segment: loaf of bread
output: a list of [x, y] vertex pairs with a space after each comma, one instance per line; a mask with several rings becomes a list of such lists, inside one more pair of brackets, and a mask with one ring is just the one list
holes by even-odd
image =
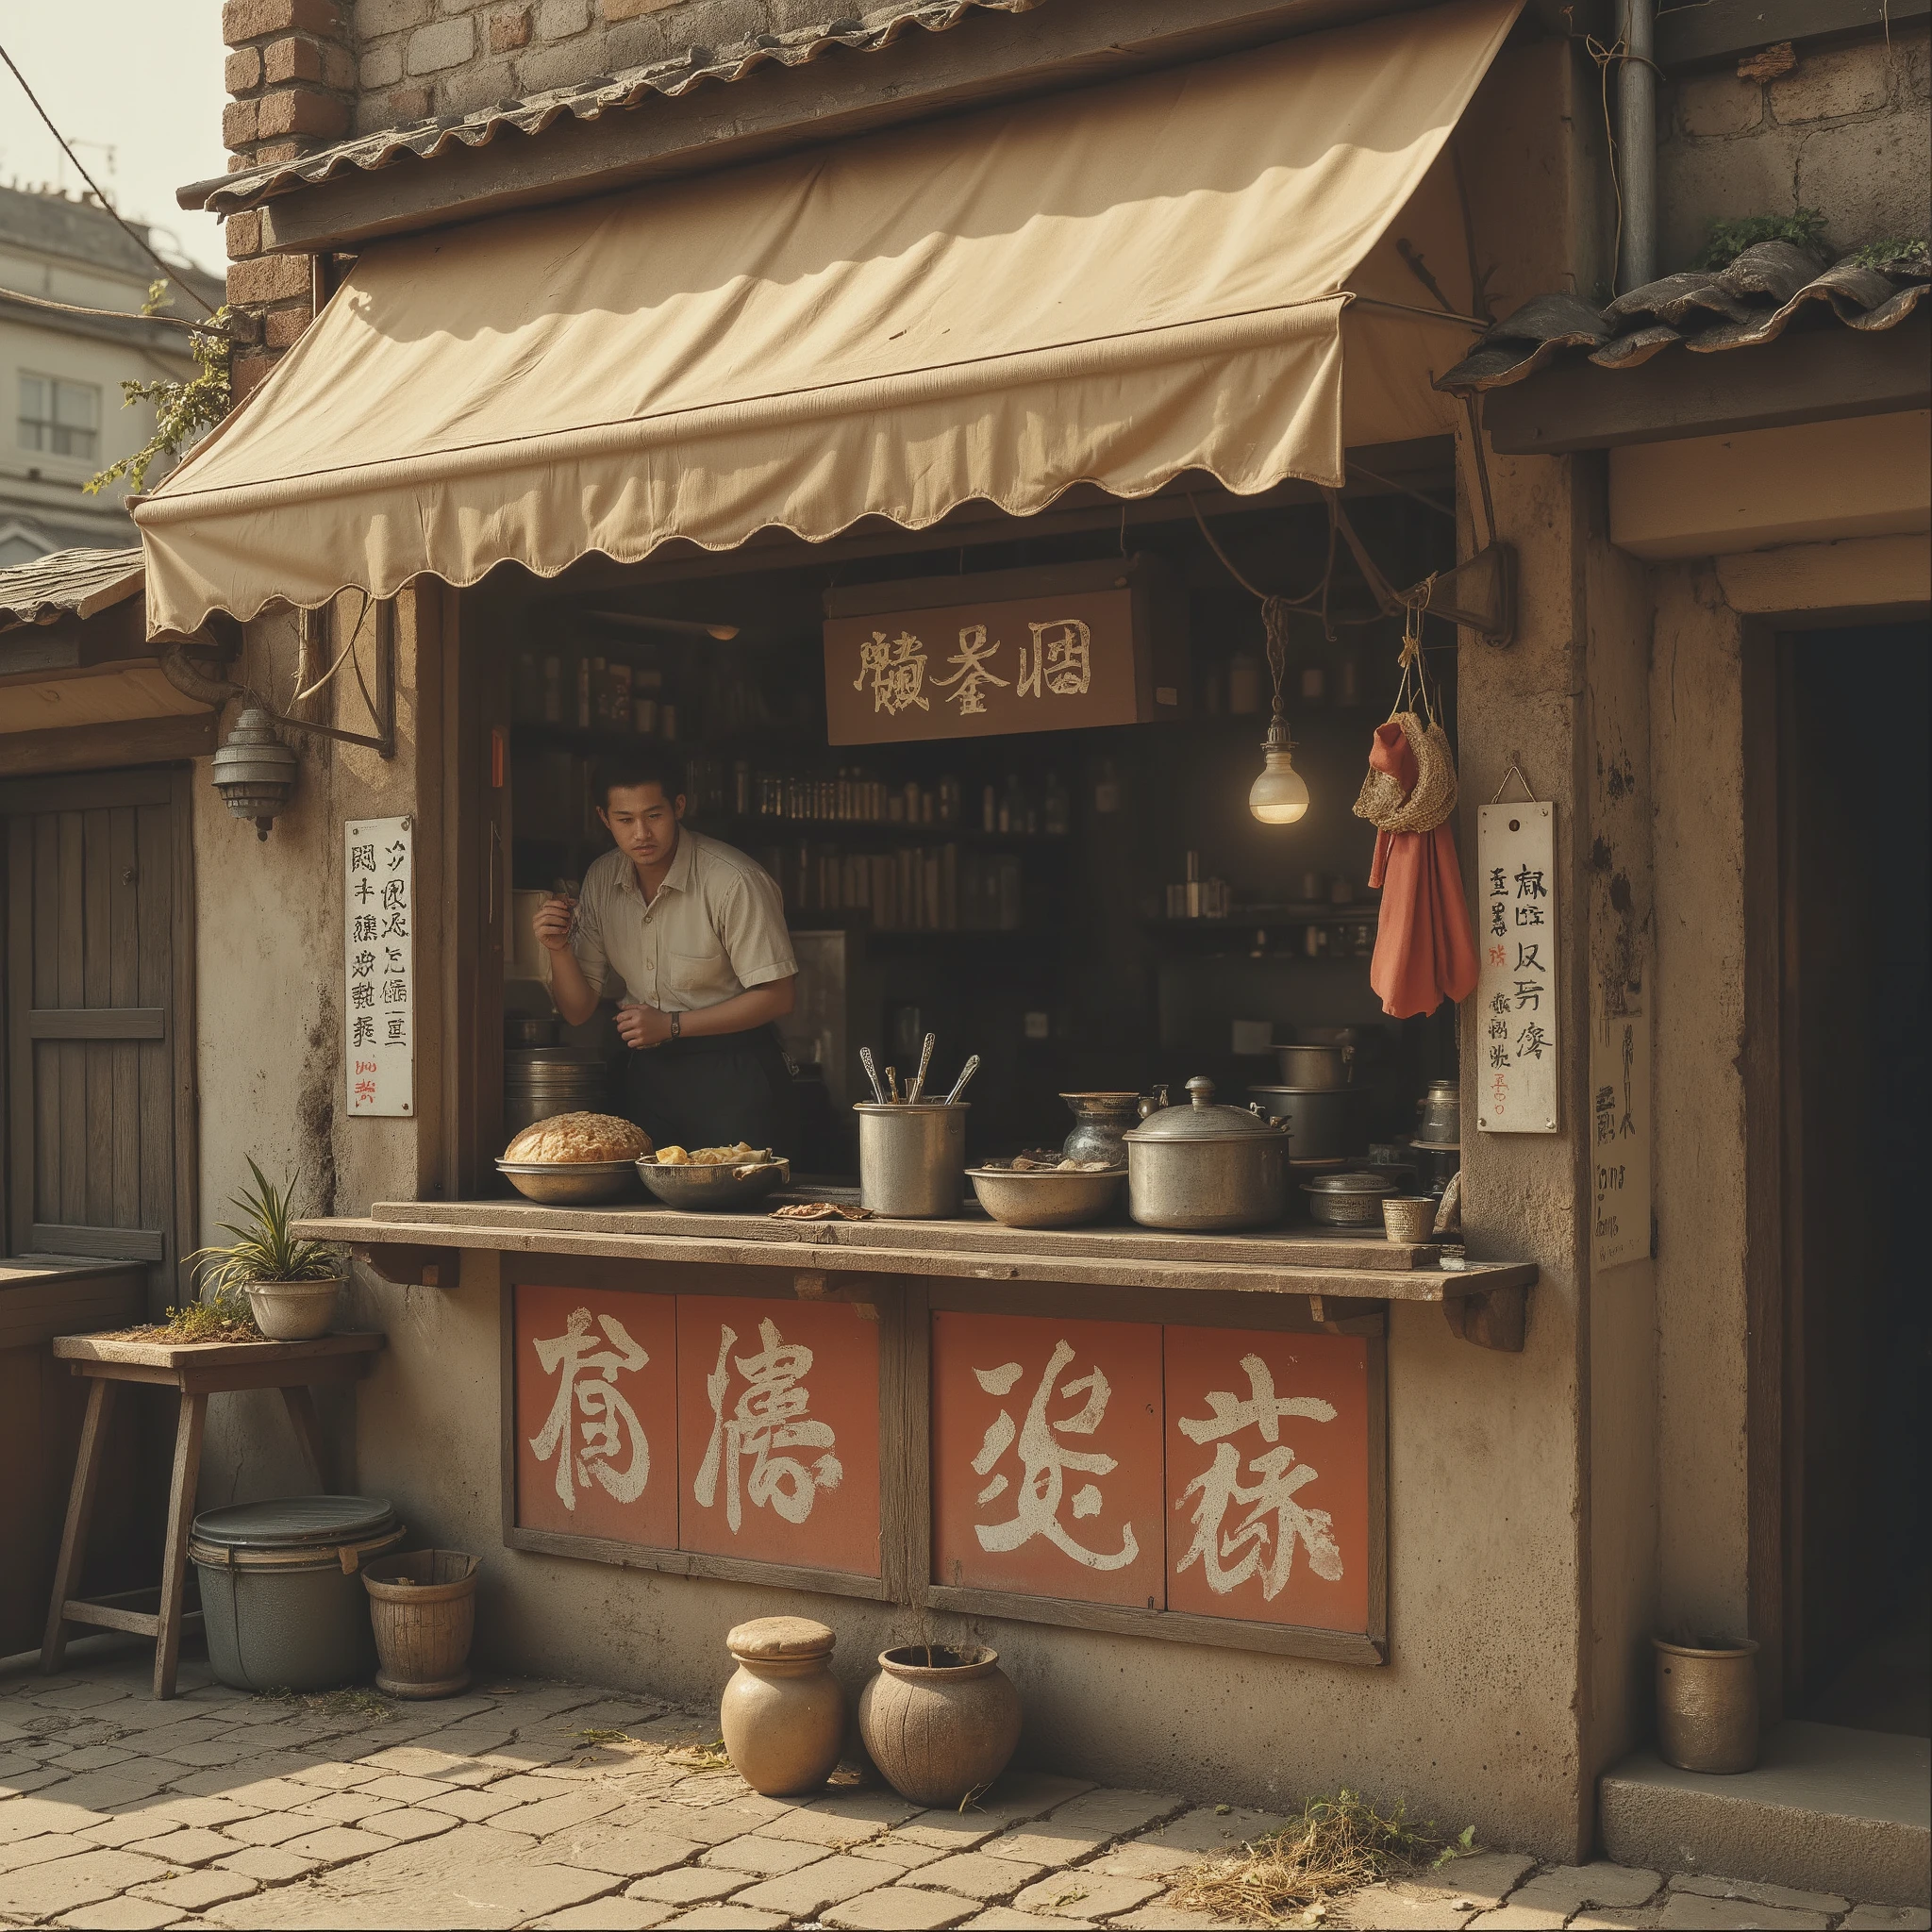
[[506, 1160], [540, 1163], [567, 1163], [629, 1160], [651, 1153], [654, 1145], [649, 1136], [632, 1123], [620, 1117], [590, 1112], [571, 1112], [541, 1120], [515, 1136], [503, 1157]]

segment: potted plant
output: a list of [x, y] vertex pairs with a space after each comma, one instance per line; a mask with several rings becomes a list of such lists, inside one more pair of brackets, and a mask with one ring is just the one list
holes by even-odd
[[293, 1180], [276, 1189], [251, 1156], [248, 1162], [255, 1185], [230, 1200], [242, 1221], [219, 1224], [230, 1242], [204, 1247], [189, 1257], [195, 1267], [203, 1303], [238, 1316], [243, 1296], [259, 1331], [271, 1341], [309, 1340], [327, 1333], [342, 1283], [340, 1260], [329, 1245], [291, 1236]]

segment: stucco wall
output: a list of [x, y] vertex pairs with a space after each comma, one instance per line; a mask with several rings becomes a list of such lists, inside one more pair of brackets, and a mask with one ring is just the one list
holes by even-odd
[[1654, 568], [1655, 634], [1651, 691], [1658, 994], [1655, 1017], [1657, 1331], [1660, 1621], [1710, 1632], [1748, 1632], [1744, 1086], [1740, 1061], [1744, 1043], [1743, 758], [1741, 627], [1706, 563]]
[[1689, 267], [1703, 252], [1710, 221], [1816, 207], [1826, 217], [1826, 245], [1836, 254], [1881, 238], [1926, 234], [1925, 185], [1932, 169], [1932, 33], [1922, 21], [1856, 43], [1824, 47], [1800, 43], [1792, 70], [1766, 82], [1726, 72], [1687, 77], [1662, 89], [1660, 104], [1658, 273]]
[[[396, 758], [284, 730], [301, 763], [292, 799], [265, 841], [226, 809], [200, 760], [192, 795], [197, 908], [197, 1027], [202, 1241], [217, 1241], [252, 1155], [273, 1181], [293, 1176], [304, 1212], [360, 1208], [376, 1196], [416, 1191], [420, 1121], [343, 1118], [341, 862], [344, 820], [416, 811], [417, 686], [412, 598], [404, 595], [397, 638], [398, 746]], [[312, 1488], [277, 1395], [228, 1394], [209, 1406], [201, 1488], [203, 1507]], [[251, 623], [238, 676], [286, 709], [295, 687], [296, 622], [287, 615]], [[337, 703], [333, 691], [305, 707], [307, 715], [349, 730], [371, 730], [357, 695]], [[321, 1391], [317, 1396], [344, 1452], [353, 1446], [353, 1400], [345, 1391]], [[367, 676], [374, 658], [366, 630], [358, 648]], [[352, 1467], [342, 1464], [338, 1487], [347, 1487]], [[358, 599], [344, 598], [351, 623]]]

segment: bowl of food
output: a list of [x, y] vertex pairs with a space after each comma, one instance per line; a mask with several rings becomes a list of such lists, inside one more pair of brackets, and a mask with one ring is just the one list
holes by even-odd
[[976, 1197], [989, 1215], [1002, 1224], [1029, 1228], [1069, 1227], [1093, 1223], [1118, 1212], [1127, 1171], [1124, 1166], [1095, 1159], [1083, 1160], [1044, 1153], [1016, 1156], [1009, 1161], [995, 1161], [966, 1170]]
[[718, 1211], [750, 1205], [760, 1200], [790, 1179], [789, 1161], [767, 1149], [756, 1149], [741, 1141], [732, 1145], [690, 1149], [670, 1145], [637, 1158], [634, 1169], [647, 1190], [665, 1206], [684, 1210]]
[[590, 1205], [622, 1198], [635, 1191], [639, 1157], [652, 1153], [651, 1138], [630, 1122], [615, 1116], [583, 1111], [551, 1116], [525, 1128], [514, 1138], [495, 1165], [515, 1189], [531, 1201], [543, 1205]]

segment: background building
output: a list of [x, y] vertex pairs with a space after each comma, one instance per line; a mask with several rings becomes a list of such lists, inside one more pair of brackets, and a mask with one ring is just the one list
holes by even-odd
[[[152, 403], [124, 408], [121, 385], [125, 380], [180, 379], [194, 373], [186, 334], [135, 318], [160, 271], [100, 204], [56, 192], [0, 188], [0, 567], [13, 566], [69, 546], [126, 546], [135, 537], [124, 505], [125, 484], [90, 497], [84, 486], [100, 470], [142, 446], [152, 432], [156, 414]], [[221, 280], [182, 262], [175, 265], [177, 278], [214, 305], [223, 300]], [[119, 311], [131, 318], [55, 312], [11, 298], [13, 292], [88, 308]], [[169, 313], [200, 315], [200, 307], [178, 288], [170, 290]]]

